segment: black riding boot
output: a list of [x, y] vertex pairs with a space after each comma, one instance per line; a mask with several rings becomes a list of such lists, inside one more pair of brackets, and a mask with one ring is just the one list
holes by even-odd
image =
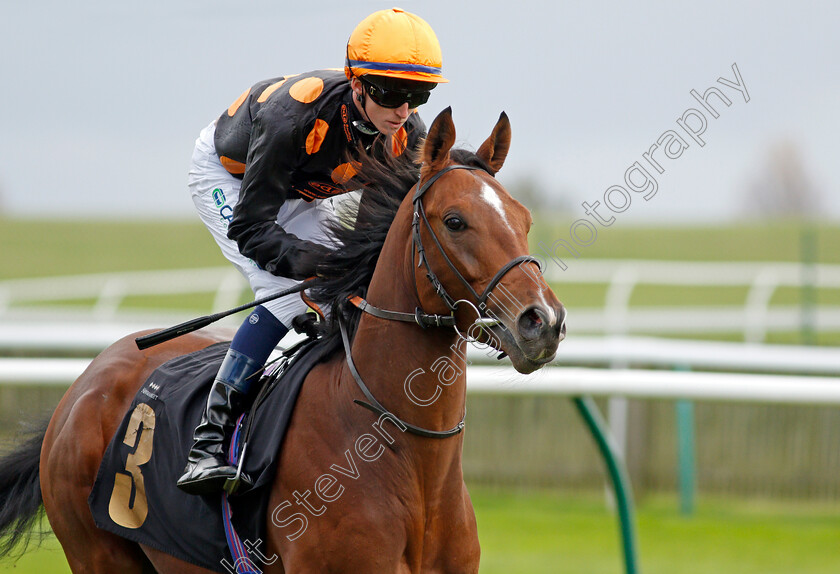
[[[244, 409], [248, 395], [234, 387], [249, 388], [250, 379], [263, 367], [251, 359], [233, 350], [229, 350], [211, 389], [203, 416], [194, 433], [194, 443], [188, 455], [188, 461], [183, 474], [176, 483], [181, 490], [191, 494], [207, 494], [222, 491], [226, 481], [235, 477], [237, 468], [228, 463], [226, 456], [226, 441], [230, 439], [231, 433], [237, 419]], [[243, 487], [247, 488], [252, 484], [250, 478], [243, 473], [240, 478]]]

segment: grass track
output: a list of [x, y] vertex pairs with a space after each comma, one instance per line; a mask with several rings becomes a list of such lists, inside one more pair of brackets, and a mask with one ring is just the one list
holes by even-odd
[[[0, 219], [0, 279], [116, 271], [202, 267], [227, 264], [207, 231], [196, 219], [183, 222], [93, 221], [87, 222], [14, 219]], [[733, 225], [717, 227], [643, 227], [623, 226], [603, 230], [592, 245], [580, 249], [581, 258], [628, 258], [696, 261], [798, 261], [800, 257], [800, 229], [793, 223], [778, 222], [761, 225]], [[817, 260], [823, 263], [840, 263], [840, 226], [821, 225], [817, 231]], [[539, 215], [531, 238], [532, 249], [538, 253], [538, 240], [550, 245], [557, 239], [568, 239], [568, 223]]]
[[[177, 269], [228, 265], [204, 227], [199, 222], [85, 222], [0, 219], [0, 280], [19, 278], [136, 270]], [[791, 223], [775, 223], [762, 226], [627, 228], [606, 229], [594, 244], [581, 250], [581, 258], [627, 258], [696, 261], [798, 261], [800, 256], [800, 230]], [[634, 290], [631, 305], [740, 304], [744, 302], [748, 288], [671, 287], [640, 285]], [[569, 307], [602, 306], [606, 292], [606, 285], [564, 283], [558, 286], [558, 292]], [[817, 231], [817, 259], [824, 263], [840, 263], [840, 227], [822, 226]], [[534, 253], [541, 253], [539, 243], [550, 245], [569, 226], [547, 218], [539, 218], [530, 239]], [[797, 304], [802, 294], [800, 289], [781, 288], [774, 295], [773, 304]], [[817, 302], [832, 304], [840, 303], [840, 290], [818, 290]], [[574, 279], [574, 260], [569, 260], [568, 279]]]
[[[687, 518], [678, 515], [675, 499], [661, 497], [644, 500], [638, 507], [640, 566], [645, 574], [796, 574], [836, 573], [840, 567], [840, 513], [815, 507], [734, 501], [701, 501], [695, 517]], [[508, 572], [590, 574], [623, 572], [615, 516], [606, 509], [600, 496], [587, 495], [572, 497], [544, 492], [498, 492], [475, 490], [474, 494], [483, 550], [481, 573], [488, 574]]]
[[[714, 500], [700, 500], [695, 517], [687, 518], [678, 514], [674, 497], [645, 498], [638, 508], [639, 547], [642, 573], [648, 574], [836, 574], [840, 568], [840, 509], [803, 504]], [[623, 572], [616, 521], [598, 493], [572, 494], [549, 491], [519, 491], [472, 488], [482, 547], [482, 574], [614, 574]], [[25, 556], [15, 566], [8, 562], [0, 563], [0, 571], [21, 574], [63, 573], [69, 572], [57, 542], [52, 538], [39, 549]]]
[[[596, 239], [589, 245], [579, 249], [580, 258], [621, 258], [700, 261], [799, 261], [802, 253], [803, 228], [794, 221], [774, 221], [710, 226], [683, 225], [677, 226], [648, 226], [620, 225], [616, 223], [614, 227], [600, 228]], [[840, 263], [840, 252], [836, 247], [840, 242], [840, 225], [818, 224], [813, 229], [816, 260], [822, 263]], [[530, 237], [532, 248], [537, 250], [538, 240], [549, 246], [559, 239], [569, 240], [570, 221], [537, 214], [534, 229]], [[574, 258], [570, 257], [569, 266], [571, 271]]]

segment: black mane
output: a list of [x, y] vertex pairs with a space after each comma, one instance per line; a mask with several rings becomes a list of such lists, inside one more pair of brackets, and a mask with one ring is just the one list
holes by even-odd
[[[376, 154], [385, 160], [375, 158], [369, 153], [360, 153], [355, 165], [357, 174], [347, 187], [364, 190], [361, 201], [353, 200], [349, 210], [358, 206], [358, 213], [354, 221], [345, 215], [328, 225], [328, 231], [339, 247], [318, 266], [319, 282], [310, 292], [311, 298], [323, 308], [330, 310], [330, 315], [334, 320], [341, 313], [346, 320], [350, 334], [355, 331], [359, 313], [354, 307], [346, 305], [347, 297], [355, 295], [365, 297], [386, 237], [400, 205], [407, 193], [411, 192], [420, 178], [420, 166], [416, 161], [416, 154], [408, 151], [395, 158], [387, 153]], [[487, 170], [487, 165], [471, 151], [455, 148], [450, 153], [456, 163], [474, 166]], [[337, 344], [338, 326], [335, 320], [325, 323], [323, 335]]]
[[450, 152], [450, 156], [456, 164], [465, 165], [479, 168], [492, 175], [493, 173], [490, 167], [480, 158], [473, 152], [465, 149], [452, 149]]
[[[338, 220], [327, 223], [327, 231], [338, 247], [323, 261], [318, 265], [319, 284], [311, 290], [311, 298], [323, 308], [328, 309], [333, 317], [342, 312], [348, 297], [354, 295], [365, 296], [388, 232], [400, 205], [406, 195], [419, 180], [420, 168], [415, 159], [415, 154], [408, 151], [395, 158], [388, 153], [376, 154], [386, 159], [377, 159], [368, 153], [360, 152], [354, 163], [356, 174], [347, 187], [354, 189], [363, 189], [361, 199], [349, 200], [343, 205]], [[328, 333], [337, 333], [337, 324], [333, 320], [327, 324]], [[357, 210], [355, 220], [351, 214]]]

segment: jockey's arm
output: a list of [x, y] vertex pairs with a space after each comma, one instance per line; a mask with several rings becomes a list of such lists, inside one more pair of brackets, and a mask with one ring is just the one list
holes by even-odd
[[286, 231], [276, 223], [277, 212], [286, 201], [291, 182], [291, 176], [301, 148], [297, 126], [288, 125], [287, 133], [278, 130], [276, 124], [266, 126], [255, 118], [254, 129], [248, 153], [247, 168], [243, 178], [240, 195], [228, 232], [228, 237], [237, 242], [240, 252], [253, 260], [262, 268], [275, 275], [297, 279], [304, 279], [315, 274], [315, 265], [330, 251], [326, 247], [300, 238]]

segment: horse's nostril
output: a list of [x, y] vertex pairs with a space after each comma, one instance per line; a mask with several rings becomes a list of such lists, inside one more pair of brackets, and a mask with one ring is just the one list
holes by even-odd
[[531, 308], [521, 314], [518, 321], [519, 330], [521, 335], [528, 339], [538, 338], [543, 331], [547, 322], [544, 313], [537, 308]]

